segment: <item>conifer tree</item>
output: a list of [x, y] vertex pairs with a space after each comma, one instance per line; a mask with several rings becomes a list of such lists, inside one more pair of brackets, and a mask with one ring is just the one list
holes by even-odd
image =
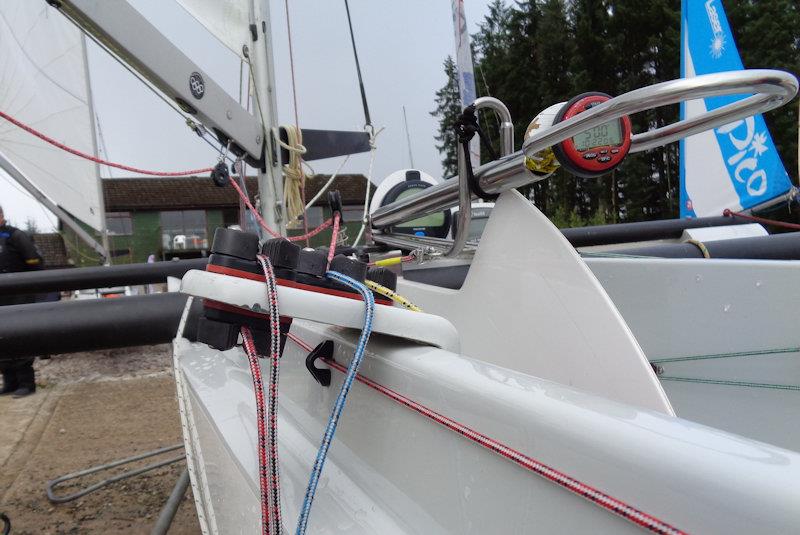
[[[517, 0], [507, 3], [502, 0], [494, 0], [474, 39], [475, 49], [476, 83], [478, 94], [497, 97], [508, 106], [514, 121], [518, 148], [529, 121], [545, 107], [586, 91], [600, 91], [616, 95], [647, 85], [680, 77], [680, 1], [671, 0]], [[671, 218], [678, 215], [679, 147], [676, 143], [655, 150], [631, 155], [615, 172], [599, 179], [579, 179], [560, 169], [553, 177], [522, 189], [555, 224], [564, 225]], [[795, 0], [728, 0], [725, 6], [744, 65], [749, 68], [780, 68], [800, 74], [800, 4]], [[766, 113], [765, 118], [789, 174], [797, 176], [797, 103]], [[455, 145], [451, 124], [459, 112], [457, 86], [451, 86], [453, 107], [445, 105], [445, 87], [437, 93], [437, 109], [432, 113], [440, 119], [439, 148], [455, 172]], [[666, 107], [633, 116], [635, 133], [676, 122], [678, 106]], [[497, 138], [496, 122], [492, 119], [482, 125], [493, 140]], [[451, 59], [445, 67], [449, 79], [455, 84], [455, 69]]]
[[455, 135], [455, 124], [461, 112], [459, 86], [458, 88], [457, 72], [455, 62], [449, 55], [444, 62], [444, 69], [447, 80], [446, 84], [436, 92], [434, 101], [436, 106], [435, 110], [429, 113], [439, 119], [439, 131], [435, 139], [438, 143], [436, 147], [442, 156], [443, 176], [450, 177], [457, 174], [457, 141]]

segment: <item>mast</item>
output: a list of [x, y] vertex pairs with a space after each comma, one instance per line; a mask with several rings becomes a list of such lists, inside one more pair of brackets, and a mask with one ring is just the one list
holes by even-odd
[[264, 129], [265, 155], [265, 167], [258, 170], [258, 178], [260, 197], [260, 210], [263, 218], [267, 224], [281, 234], [285, 235], [285, 219], [283, 215], [283, 189], [280, 152], [274, 145], [275, 142], [271, 133], [273, 128], [277, 128], [277, 105], [275, 93], [274, 61], [272, 55], [269, 0], [253, 0], [250, 9], [251, 33], [250, 62], [255, 86], [254, 91], [256, 99], [256, 112], [260, 117]]
[[414, 163], [412, 150], [411, 145], [411, 140], [409, 131], [405, 105], [402, 106], [403, 115], [405, 130], [407, 141], [408, 149], [410, 164], [411, 168], [415, 168]]
[[[90, 123], [93, 154], [97, 157], [98, 151], [97, 134], [95, 120], [96, 120], [91, 83], [85, 34], [81, 31], [81, 41], [84, 69], [84, 76], [86, 87], [86, 92]], [[109, 266], [112, 262], [106, 219], [106, 214], [102, 181], [99, 164], [95, 163], [94, 165], [96, 180], [96, 186], [98, 190], [98, 198], [100, 213], [100, 231], [102, 246], [106, 252], [103, 263]]]

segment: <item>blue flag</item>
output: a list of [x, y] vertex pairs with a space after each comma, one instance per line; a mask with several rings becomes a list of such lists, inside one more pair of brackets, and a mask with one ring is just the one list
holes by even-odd
[[[753, 207], [785, 194], [793, 187], [761, 115], [757, 115], [681, 140], [680, 148], [681, 217], [710, 216], [721, 215], [724, 209], [739, 210]], [[681, 76], [685, 78], [717, 72], [742, 70], [743, 66], [721, 0], [682, 0], [681, 46]], [[694, 117], [747, 97], [747, 94], [706, 98], [681, 104], [681, 119]]]

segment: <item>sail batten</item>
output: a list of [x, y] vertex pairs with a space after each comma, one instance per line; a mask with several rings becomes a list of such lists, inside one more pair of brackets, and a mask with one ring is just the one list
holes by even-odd
[[[47, 3], [22, 0], [8, 0], [0, 3], [0, 79], [4, 80], [0, 88], [0, 108], [11, 116], [80, 151], [93, 154], [95, 150], [86, 75], [87, 71], [81, 33]], [[60, 150], [5, 121], [0, 121], [0, 147], [7, 157], [31, 183], [56, 204], [73, 216], [96, 230], [103, 229], [103, 212], [95, 164]]]

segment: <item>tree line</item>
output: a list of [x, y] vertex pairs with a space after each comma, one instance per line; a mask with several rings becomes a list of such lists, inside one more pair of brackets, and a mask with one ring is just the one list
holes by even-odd
[[[514, 119], [516, 145], [520, 144], [529, 121], [546, 107], [586, 91], [599, 91], [615, 95], [680, 76], [680, 0], [518, 0], [508, 4], [502, 0], [494, 0], [472, 40], [477, 94], [497, 97], [507, 105]], [[533, 184], [523, 191], [559, 227], [670, 218], [679, 214], [679, 157], [677, 142], [661, 149], [631, 155], [613, 173], [597, 179], [576, 178], [560, 168], [550, 179]], [[738, 0], [724, 3], [743, 63], [747, 68], [777, 68], [800, 74], [800, 4], [795, 0]], [[448, 82], [436, 93], [434, 115], [440, 122], [437, 143], [446, 177], [456, 174], [456, 144], [453, 125], [460, 112], [456, 67], [450, 56], [443, 63]], [[798, 112], [796, 103], [765, 114], [765, 119], [787, 170], [797, 184], [797, 142]], [[679, 110], [677, 104], [632, 116], [635, 133], [678, 121]], [[482, 114], [482, 129], [496, 138], [497, 124], [491, 114]]]

